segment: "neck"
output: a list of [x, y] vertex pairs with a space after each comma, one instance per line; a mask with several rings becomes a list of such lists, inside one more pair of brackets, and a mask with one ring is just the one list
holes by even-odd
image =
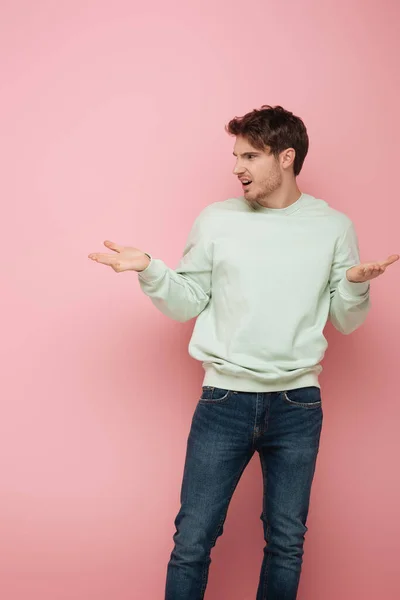
[[287, 186], [283, 185], [279, 188], [266, 197], [257, 201], [259, 205], [267, 208], [278, 209], [286, 208], [295, 202], [299, 199], [302, 193], [297, 184], [295, 180], [294, 182]]

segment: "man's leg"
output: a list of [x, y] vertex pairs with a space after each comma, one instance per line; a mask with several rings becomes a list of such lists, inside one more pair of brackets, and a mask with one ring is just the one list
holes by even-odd
[[203, 392], [195, 410], [188, 439], [181, 493], [181, 506], [175, 521], [174, 547], [168, 564], [165, 600], [203, 600], [207, 583], [211, 549], [215, 545], [217, 537], [221, 535], [229, 504], [234, 491], [244, 470], [254, 453], [252, 442], [252, 415], [251, 403], [243, 401], [243, 396], [236, 392], [214, 387], [203, 387]]
[[264, 535], [266, 543], [257, 596], [257, 600], [296, 600], [302, 564], [304, 537], [308, 529], [306, 525], [312, 483], [315, 470], [323, 417], [320, 392], [319, 388], [312, 386], [286, 392], [269, 393], [269, 407], [264, 434], [260, 439], [258, 449], [262, 466], [264, 485], [264, 495], [263, 510], [261, 517], [264, 527]]

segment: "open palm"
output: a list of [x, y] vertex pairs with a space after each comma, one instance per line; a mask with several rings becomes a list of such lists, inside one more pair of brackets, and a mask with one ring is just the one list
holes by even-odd
[[106, 253], [92, 253], [88, 255], [88, 258], [100, 263], [110, 266], [116, 272], [121, 272], [129, 270], [140, 271], [145, 269], [149, 262], [149, 259], [144, 252], [137, 248], [133, 247], [119, 245], [108, 240], [103, 243], [109, 249], [114, 251], [114, 254]]
[[347, 279], [351, 282], [358, 283], [362, 283], [368, 281], [377, 277], [385, 271], [387, 267], [399, 260], [400, 256], [398, 255], [390, 255], [386, 260], [381, 262], [367, 263], [357, 265], [348, 269], [346, 273]]

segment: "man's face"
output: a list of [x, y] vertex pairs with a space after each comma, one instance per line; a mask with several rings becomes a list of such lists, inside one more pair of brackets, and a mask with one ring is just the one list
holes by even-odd
[[[258, 201], [267, 199], [273, 192], [281, 186], [282, 180], [282, 173], [279, 165], [279, 161], [271, 154], [269, 154], [270, 148], [268, 147], [264, 150], [259, 150], [254, 148], [249, 141], [241, 136], [237, 136], [233, 153], [237, 158], [235, 167], [233, 173], [239, 178], [242, 183], [243, 195], [250, 205], [255, 209], [260, 208]], [[252, 183], [246, 185], [242, 182], [248, 180]]]

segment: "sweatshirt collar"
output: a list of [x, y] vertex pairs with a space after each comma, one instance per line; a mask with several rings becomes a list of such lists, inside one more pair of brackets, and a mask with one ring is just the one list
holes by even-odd
[[[261, 206], [254, 212], [259, 213], [267, 213], [271, 215], [282, 216], [287, 216], [293, 213], [303, 206], [305, 202], [309, 197], [306, 193], [302, 193], [300, 197], [293, 203], [287, 207], [278, 209]], [[247, 204], [244, 196], [242, 196], [243, 201]]]

